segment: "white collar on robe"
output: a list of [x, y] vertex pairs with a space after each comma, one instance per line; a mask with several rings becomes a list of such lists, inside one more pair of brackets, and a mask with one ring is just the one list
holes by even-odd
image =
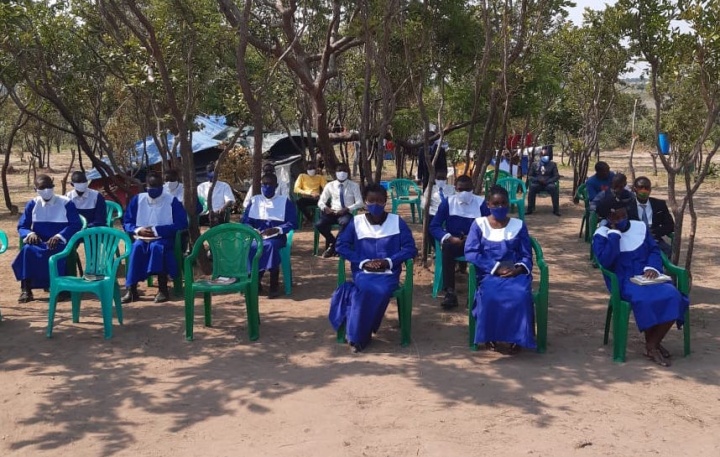
[[76, 190], [70, 192], [65, 196], [75, 203], [76, 208], [81, 209], [90, 209], [95, 208], [97, 200], [97, 196], [99, 192], [89, 188], [82, 194], [84, 195], [79, 195]]
[[[620, 232], [621, 237], [620, 240], [620, 252], [632, 252], [641, 246], [644, 242], [646, 237], [647, 227], [643, 221], [634, 221], [630, 220], [630, 228], [624, 232]], [[607, 225], [598, 228], [595, 234], [607, 238], [611, 230]], [[617, 230], [612, 230], [613, 233], [617, 233]]]
[[71, 200], [66, 197], [61, 195], [55, 194], [48, 202], [41, 198], [43, 197], [37, 196], [34, 199], [37, 206], [38, 204], [43, 207], [59, 205], [64, 206]]
[[277, 193], [271, 198], [267, 198], [263, 195], [256, 195], [252, 197], [249, 217], [258, 220], [270, 220], [285, 222], [285, 215], [286, 205], [288, 198], [283, 195], [278, 195]]
[[32, 219], [33, 223], [38, 222], [51, 222], [68, 223], [65, 205], [71, 201], [64, 196], [58, 195], [54, 195], [53, 198], [46, 202], [42, 198], [38, 196], [33, 199], [36, 204], [33, 210]]
[[481, 206], [486, 198], [480, 196], [474, 195], [472, 200], [469, 204], [464, 204], [460, 202], [458, 194], [454, 194], [448, 197], [449, 215], [452, 216], [457, 216], [474, 219], [481, 216]]
[[174, 224], [173, 215], [172, 204], [175, 199], [171, 194], [164, 192], [158, 197], [154, 199], [149, 196], [147, 192], [138, 195], [138, 203], [136, 219], [136, 225], [139, 227], [152, 227], [170, 225]]
[[356, 234], [359, 239], [370, 238], [377, 239], [396, 235], [400, 233], [400, 226], [399, 221], [400, 219], [398, 215], [389, 213], [384, 223], [382, 224], [374, 225], [369, 222], [365, 214], [354, 216], [354, 223]]
[[478, 217], [475, 221], [480, 228], [483, 236], [487, 240], [496, 242], [513, 239], [519, 234], [523, 226], [523, 221], [516, 218], [511, 218], [505, 228], [496, 229], [491, 227], [487, 217]]

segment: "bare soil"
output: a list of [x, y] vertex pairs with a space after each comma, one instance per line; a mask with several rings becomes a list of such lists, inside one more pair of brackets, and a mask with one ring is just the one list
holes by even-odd
[[[53, 339], [46, 339], [47, 295], [38, 290], [34, 303], [16, 304], [19, 286], [9, 267], [17, 252], [16, 216], [0, 212], [0, 228], [10, 236], [10, 250], [0, 257], [3, 320], [0, 324], [0, 456], [70, 455], [75, 456], [325, 456], [517, 456], [720, 455], [720, 299], [718, 285], [720, 206], [711, 187], [702, 191], [697, 204], [701, 220], [693, 267], [692, 314], [692, 356], [682, 358], [682, 331], [672, 330], [666, 343], [675, 363], [669, 370], [653, 365], [642, 356], [642, 338], [631, 319], [627, 363], [612, 363], [610, 347], [601, 344], [608, 295], [599, 272], [588, 262], [588, 246], [578, 237], [582, 208], [571, 203], [569, 170], [563, 170], [561, 219], [551, 215], [549, 198], [539, 198], [536, 213], [526, 219], [531, 233], [541, 242], [550, 268], [549, 346], [546, 354], [523, 352], [516, 356], [468, 349], [466, 309], [445, 313], [431, 296], [433, 271], [416, 267], [412, 346], [400, 348], [396, 309], [392, 305], [373, 344], [363, 354], [350, 354], [346, 346], [337, 344], [327, 318], [328, 302], [336, 282], [336, 261], [312, 257], [312, 233], [308, 228], [297, 232], [293, 249], [294, 281], [292, 295], [275, 300], [261, 299], [261, 336], [257, 342], [248, 342], [244, 301], [234, 295], [215, 298], [213, 328], [202, 327], [202, 306], [196, 306], [195, 341], [185, 342], [183, 301], [153, 304], [154, 289], [145, 290], [143, 301], [124, 306], [125, 325], [114, 325], [114, 338], [104, 341], [98, 301], [84, 299], [80, 323], [72, 324], [69, 303], [59, 305]], [[20, 207], [34, 194], [21, 173], [11, 175], [11, 194]], [[609, 154], [613, 168], [624, 168], [626, 153]], [[654, 194], [662, 196], [666, 190], [659, 184]], [[419, 243], [421, 226], [413, 225]], [[646, 159], [642, 171], [650, 173]]]

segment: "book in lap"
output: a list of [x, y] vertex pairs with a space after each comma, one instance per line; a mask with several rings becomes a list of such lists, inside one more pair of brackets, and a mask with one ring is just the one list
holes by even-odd
[[636, 275], [630, 278], [631, 282], [638, 285], [645, 285], [658, 284], [672, 281], [672, 279], [669, 275], [661, 274], [657, 278], [651, 279], [647, 278], [642, 275]]

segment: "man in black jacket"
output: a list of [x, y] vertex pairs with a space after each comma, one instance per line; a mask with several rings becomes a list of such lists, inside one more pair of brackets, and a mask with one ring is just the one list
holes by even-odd
[[642, 176], [635, 179], [633, 189], [636, 196], [636, 205], [631, 205], [628, 211], [628, 215], [630, 219], [644, 221], [649, 228], [660, 249], [668, 255], [671, 253], [671, 245], [664, 238], [674, 232], [674, 221], [665, 201], [660, 199], [650, 197], [651, 190], [651, 181], [646, 177]]
[[536, 195], [538, 191], [545, 191], [551, 196], [553, 209], [553, 214], [560, 217], [559, 206], [559, 189], [557, 184], [559, 179], [559, 172], [556, 164], [550, 158], [549, 151], [543, 147], [540, 162], [533, 163], [529, 171], [528, 207], [525, 214], [528, 215], [533, 213], [535, 209], [535, 205]]

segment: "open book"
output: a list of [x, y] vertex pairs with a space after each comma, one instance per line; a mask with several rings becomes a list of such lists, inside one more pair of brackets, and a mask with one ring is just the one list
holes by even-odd
[[215, 279], [209, 278], [205, 278], [201, 279], [201, 281], [207, 284], [214, 285], [227, 285], [235, 283], [237, 280], [237, 278], [231, 277], [224, 277], [220, 276]]
[[672, 278], [669, 276], [664, 274], [660, 274], [657, 278], [651, 279], [646, 278], [642, 275], [637, 275], [630, 278], [630, 281], [635, 284], [644, 285], [657, 284], [672, 281]]

